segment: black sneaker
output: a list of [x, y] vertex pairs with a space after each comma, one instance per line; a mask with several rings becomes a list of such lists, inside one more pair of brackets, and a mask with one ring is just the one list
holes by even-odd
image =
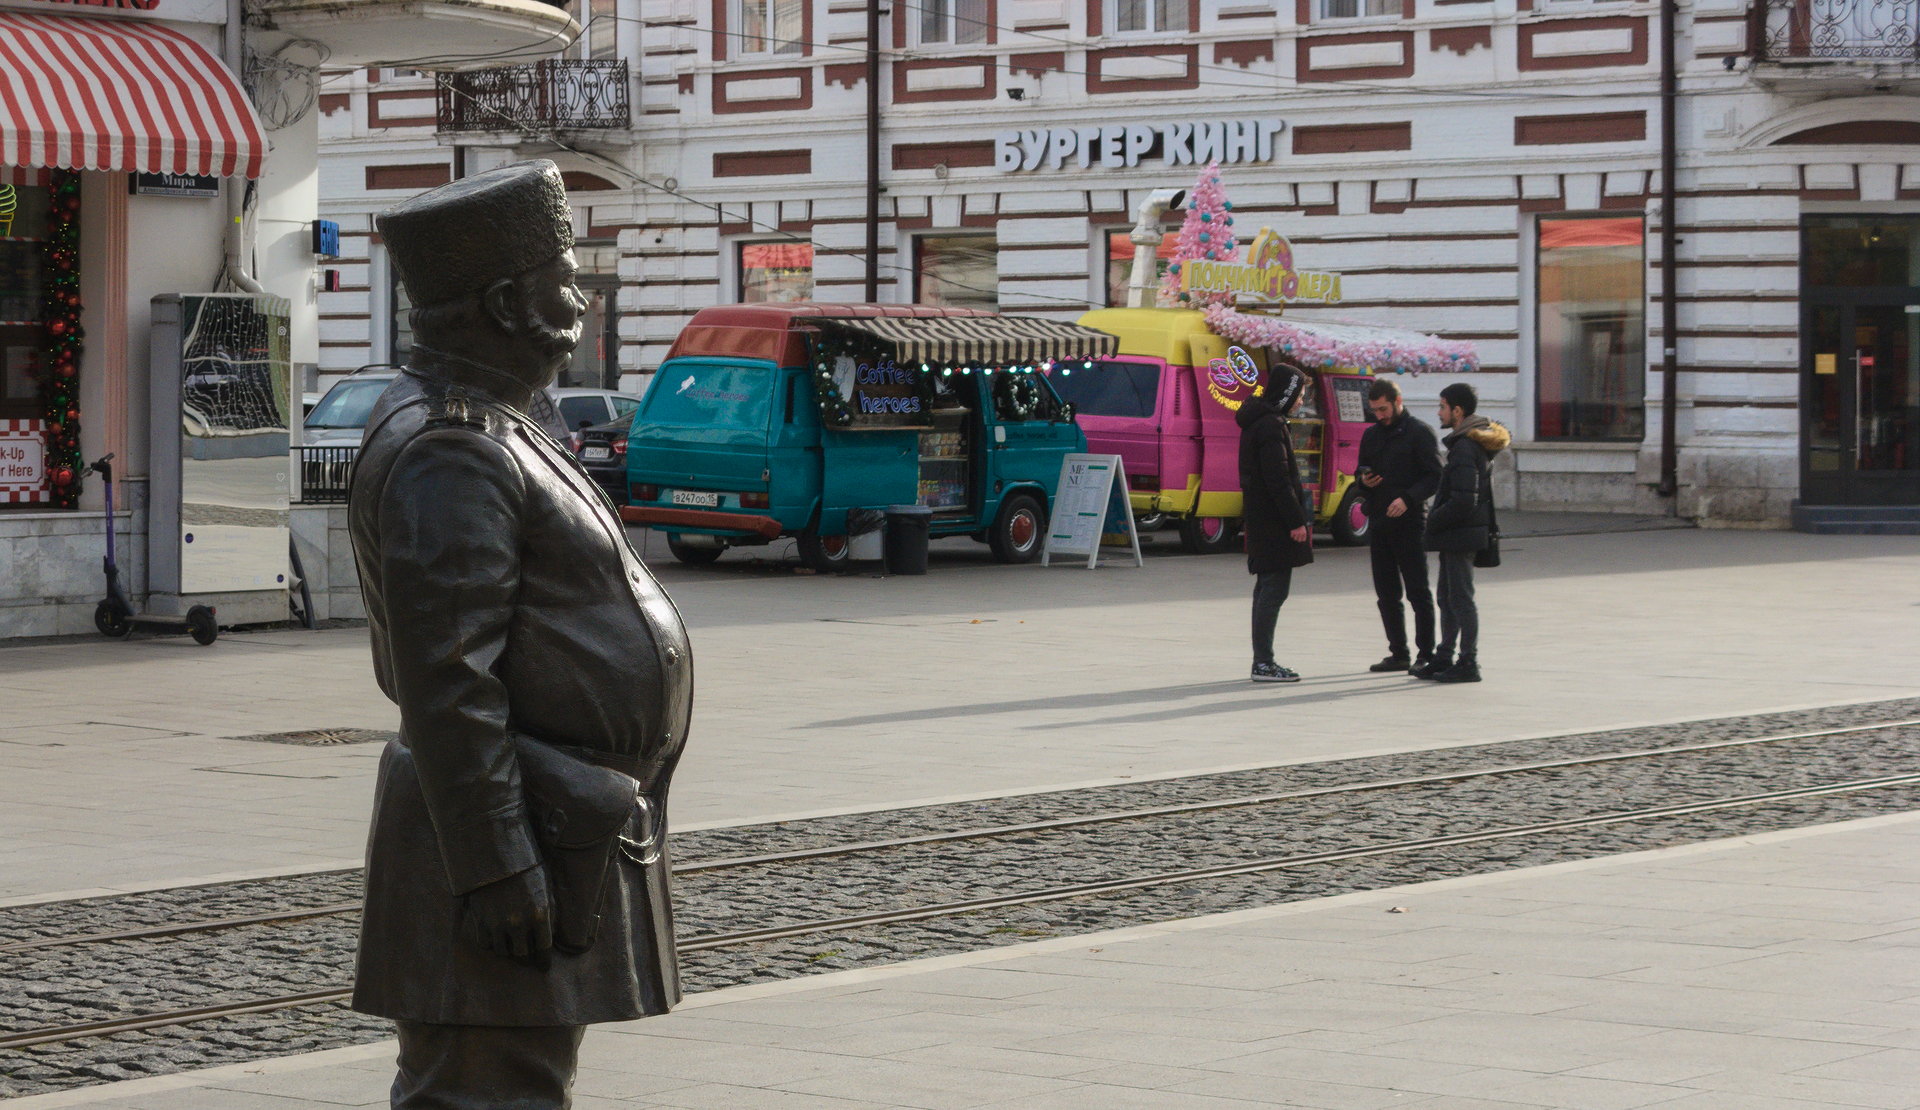
[[1434, 679], [1438, 673], [1447, 669], [1454, 665], [1451, 655], [1437, 655], [1435, 656], [1424, 656], [1417, 660], [1409, 670], [1411, 676], [1418, 679]]
[[1407, 656], [1391, 654], [1372, 666], [1368, 669], [1374, 673], [1403, 672], [1410, 670], [1411, 661]]
[[1439, 671], [1432, 676], [1434, 681], [1448, 683], [1480, 682], [1483, 678], [1475, 660], [1463, 659], [1444, 669]]
[[1252, 682], [1288, 683], [1301, 681], [1297, 673], [1273, 663], [1255, 663], [1252, 668], [1250, 678]]

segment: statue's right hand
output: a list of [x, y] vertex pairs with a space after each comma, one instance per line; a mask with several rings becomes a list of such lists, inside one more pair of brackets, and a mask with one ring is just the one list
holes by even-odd
[[468, 939], [478, 946], [497, 955], [526, 962], [540, 959], [553, 946], [553, 914], [552, 901], [544, 867], [536, 865], [528, 870], [473, 890], [463, 897], [462, 928]]

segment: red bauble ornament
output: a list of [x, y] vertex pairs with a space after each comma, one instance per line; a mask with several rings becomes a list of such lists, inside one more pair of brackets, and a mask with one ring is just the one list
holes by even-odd
[[65, 411], [64, 416], [66, 421], [70, 423], [78, 421], [80, 416], [77, 406], [69, 406]]
[[63, 319], [56, 318], [45, 323], [49, 333], [56, 337], [63, 337], [68, 334], [70, 327], [69, 323]]
[[50, 473], [55, 488], [63, 489], [72, 484], [74, 476], [74, 472], [70, 467], [54, 467]]
[[75, 369], [71, 362], [67, 362], [57, 366], [56, 370], [57, 376], [63, 379], [70, 379], [74, 377]]

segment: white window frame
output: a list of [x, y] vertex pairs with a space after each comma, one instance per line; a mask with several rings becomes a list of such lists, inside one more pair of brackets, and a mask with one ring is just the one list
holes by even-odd
[[[988, 43], [990, 29], [988, 25], [989, 5], [983, 0], [980, 4], [980, 21], [976, 25], [971, 18], [963, 25], [957, 10], [963, 0], [918, 0], [907, 8], [906, 14], [912, 28], [915, 45], [939, 47], [981, 47]], [[925, 19], [928, 14], [937, 14], [943, 25], [943, 37], [928, 37], [925, 26]], [[959, 37], [964, 27], [971, 27], [978, 30], [979, 38], [963, 40]], [[936, 5], [942, 10], [935, 13]]]
[[[774, 22], [777, 0], [729, 0], [730, 38], [729, 53], [740, 56], [778, 56], [799, 55], [805, 53], [802, 41], [805, 35], [805, 6], [813, 0], [801, 0], [798, 25], [792, 28], [792, 38], [783, 43]], [[764, 9], [768, 30], [766, 41], [772, 45], [759, 48], [750, 47], [745, 35], [747, 9], [751, 6]]]
[[[1173, 34], [1190, 34], [1196, 29], [1190, 26], [1169, 28], [1155, 25], [1142, 28], [1122, 29], [1120, 24], [1118, 0], [1102, 0], [1104, 7], [1104, 25], [1110, 34], [1118, 36], [1163, 36]], [[1183, 22], [1191, 22], [1191, 6], [1184, 0], [1176, 0]], [[1153, 23], [1156, 10], [1155, 0], [1143, 0], [1149, 23]]]
[[[1368, 21], [1396, 21], [1404, 18], [1407, 0], [1375, 0], [1317, 0], [1315, 11], [1316, 23], [1334, 22], [1345, 23]], [[1334, 14], [1328, 10], [1336, 3], [1351, 4], [1355, 7], [1355, 14]], [[1370, 7], [1379, 6], [1384, 7], [1395, 3], [1394, 11], [1368, 11]]]

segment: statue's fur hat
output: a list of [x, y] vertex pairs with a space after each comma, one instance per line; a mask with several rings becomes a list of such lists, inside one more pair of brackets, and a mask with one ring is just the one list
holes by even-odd
[[547, 263], [574, 246], [571, 215], [561, 174], [552, 160], [539, 159], [515, 163], [449, 183], [409, 199], [376, 217], [376, 226], [386, 246], [393, 267], [415, 308], [438, 306], [478, 292], [493, 282]]

